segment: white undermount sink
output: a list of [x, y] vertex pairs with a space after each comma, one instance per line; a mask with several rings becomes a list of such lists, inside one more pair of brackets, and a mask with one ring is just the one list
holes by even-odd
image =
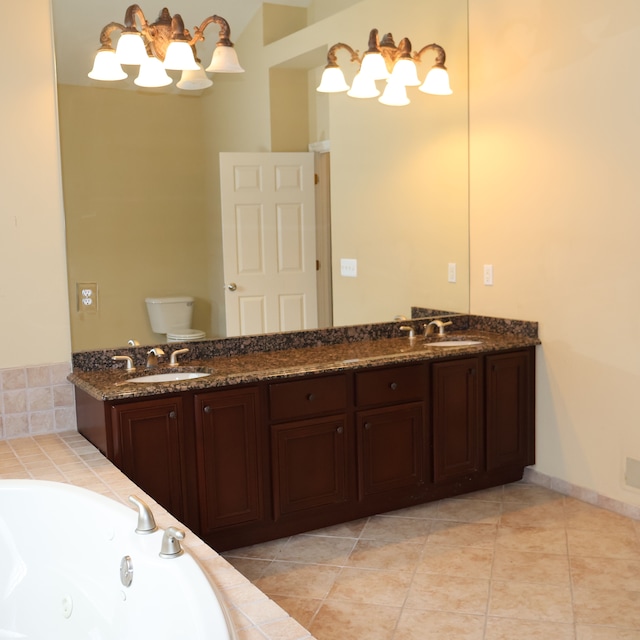
[[447, 340], [435, 342], [430, 342], [425, 345], [431, 347], [461, 347], [475, 345], [480, 344], [483, 342], [478, 340], [460, 339], [462, 340]]
[[137, 383], [151, 383], [172, 382], [195, 379], [208, 376], [210, 373], [200, 372], [181, 372], [177, 371], [175, 372], [171, 372], [146, 375], [130, 379], [126, 382]]

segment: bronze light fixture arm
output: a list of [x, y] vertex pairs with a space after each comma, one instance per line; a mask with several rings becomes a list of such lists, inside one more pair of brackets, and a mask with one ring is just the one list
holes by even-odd
[[230, 26], [226, 19], [217, 15], [212, 15], [204, 20], [199, 27], [195, 27], [194, 32], [194, 36], [190, 42], [192, 45], [201, 40], [205, 40], [204, 31], [212, 23], [218, 24], [220, 27], [217, 46], [226, 46], [233, 47], [233, 44], [230, 39]]
[[149, 25], [140, 6], [137, 4], [133, 4], [126, 9], [125, 16], [125, 27], [123, 32], [140, 33], [136, 27], [136, 17], [139, 19], [142, 31], [145, 31]]
[[360, 63], [361, 60], [358, 52], [348, 45], [344, 43], [339, 42], [331, 46], [327, 53], [327, 67], [338, 67], [337, 58], [336, 52], [341, 49], [347, 50], [350, 54], [350, 61]]
[[435, 62], [435, 66], [444, 66], [446, 59], [446, 55], [445, 51], [442, 46], [435, 43], [433, 43], [425, 46], [416, 53], [413, 54], [413, 58], [420, 63], [422, 54], [429, 50], [435, 50], [437, 53]]
[[102, 28], [100, 35], [100, 42], [101, 46], [99, 50], [102, 51], [113, 51], [114, 49], [111, 37], [112, 33], [117, 30], [122, 31], [125, 29], [125, 26], [119, 23], [115, 22], [111, 22], [106, 25]]

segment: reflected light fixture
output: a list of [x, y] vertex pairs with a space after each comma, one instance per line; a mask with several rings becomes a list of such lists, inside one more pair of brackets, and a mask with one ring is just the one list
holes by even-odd
[[[193, 36], [185, 29], [182, 17], [178, 14], [171, 15], [166, 7], [162, 9], [157, 20], [149, 24], [138, 4], [127, 7], [123, 24], [112, 22], [103, 27], [100, 36], [100, 47], [94, 60], [94, 65], [88, 76], [94, 80], [113, 81], [125, 79], [128, 74], [122, 69], [122, 65], [135, 65], [140, 67], [134, 84], [144, 87], [164, 87], [174, 82], [165, 71], [170, 70], [183, 71], [177, 87], [184, 90], [202, 90], [214, 84], [205, 72], [230, 73], [240, 73], [245, 70], [240, 66], [234, 46], [230, 39], [230, 27], [225, 19], [216, 15], [205, 18], [199, 27], [195, 27]], [[209, 66], [205, 69], [197, 56], [196, 43], [205, 39], [204, 31], [213, 22], [219, 26], [219, 38]], [[120, 32], [116, 47], [112, 44], [113, 32]]]
[[[327, 93], [347, 92], [350, 97], [359, 98], [370, 98], [377, 97], [382, 104], [393, 106], [403, 106], [410, 103], [406, 88], [417, 85], [421, 92], [436, 95], [452, 95], [445, 63], [446, 55], [444, 49], [435, 43], [424, 46], [418, 52], [413, 52], [410, 40], [404, 37], [396, 47], [392, 34], [388, 33], [379, 41], [377, 29], [372, 29], [369, 36], [368, 50], [360, 57], [356, 50], [344, 43], [335, 43], [327, 52], [327, 62], [317, 91]], [[337, 62], [337, 52], [344, 48], [350, 55], [350, 61], [360, 63], [360, 68], [350, 88], [344, 76]], [[419, 78], [416, 64], [427, 51], [436, 51], [435, 63], [427, 74], [423, 83]], [[386, 84], [382, 96], [376, 82], [385, 80]]]

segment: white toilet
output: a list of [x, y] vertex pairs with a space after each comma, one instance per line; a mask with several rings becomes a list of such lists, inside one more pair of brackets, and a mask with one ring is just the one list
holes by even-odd
[[175, 297], [168, 297], [146, 298], [145, 301], [153, 333], [166, 334], [167, 343], [176, 342], [185, 342], [201, 340], [205, 338], [206, 332], [192, 329], [191, 326], [194, 298], [187, 296], [179, 296]]

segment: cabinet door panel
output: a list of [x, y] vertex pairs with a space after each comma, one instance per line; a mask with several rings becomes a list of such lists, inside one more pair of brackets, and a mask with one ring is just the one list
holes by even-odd
[[183, 517], [181, 432], [182, 428], [182, 398], [166, 398], [161, 400], [142, 401], [131, 404], [115, 405], [111, 406], [111, 417], [117, 446], [115, 463], [130, 478], [147, 493], [176, 517]]
[[221, 527], [253, 522], [262, 518], [262, 497], [260, 489], [260, 465], [256, 414], [257, 392], [254, 388], [195, 395], [198, 482], [200, 490], [200, 506], [201, 528], [205, 534]]
[[272, 437], [274, 514], [276, 519], [283, 515], [310, 509], [341, 503], [347, 500], [347, 473], [348, 467], [346, 433], [346, 419], [343, 415], [302, 422], [271, 426]]
[[433, 408], [434, 482], [447, 482], [480, 470], [481, 452], [482, 442], [480, 436], [481, 423], [480, 416], [480, 381], [478, 358], [466, 358], [458, 360], [434, 363], [432, 380]]
[[360, 499], [398, 490], [416, 488], [424, 483], [426, 462], [425, 447], [425, 425], [423, 405], [418, 403], [361, 412], [357, 416], [358, 434], [358, 447], [360, 478]]
[[533, 463], [532, 422], [533, 412], [530, 389], [531, 383], [530, 376], [531, 360], [529, 351], [515, 353], [501, 354], [486, 357], [486, 419], [487, 441], [487, 469], [492, 470], [503, 466], [516, 465], [526, 466]]

